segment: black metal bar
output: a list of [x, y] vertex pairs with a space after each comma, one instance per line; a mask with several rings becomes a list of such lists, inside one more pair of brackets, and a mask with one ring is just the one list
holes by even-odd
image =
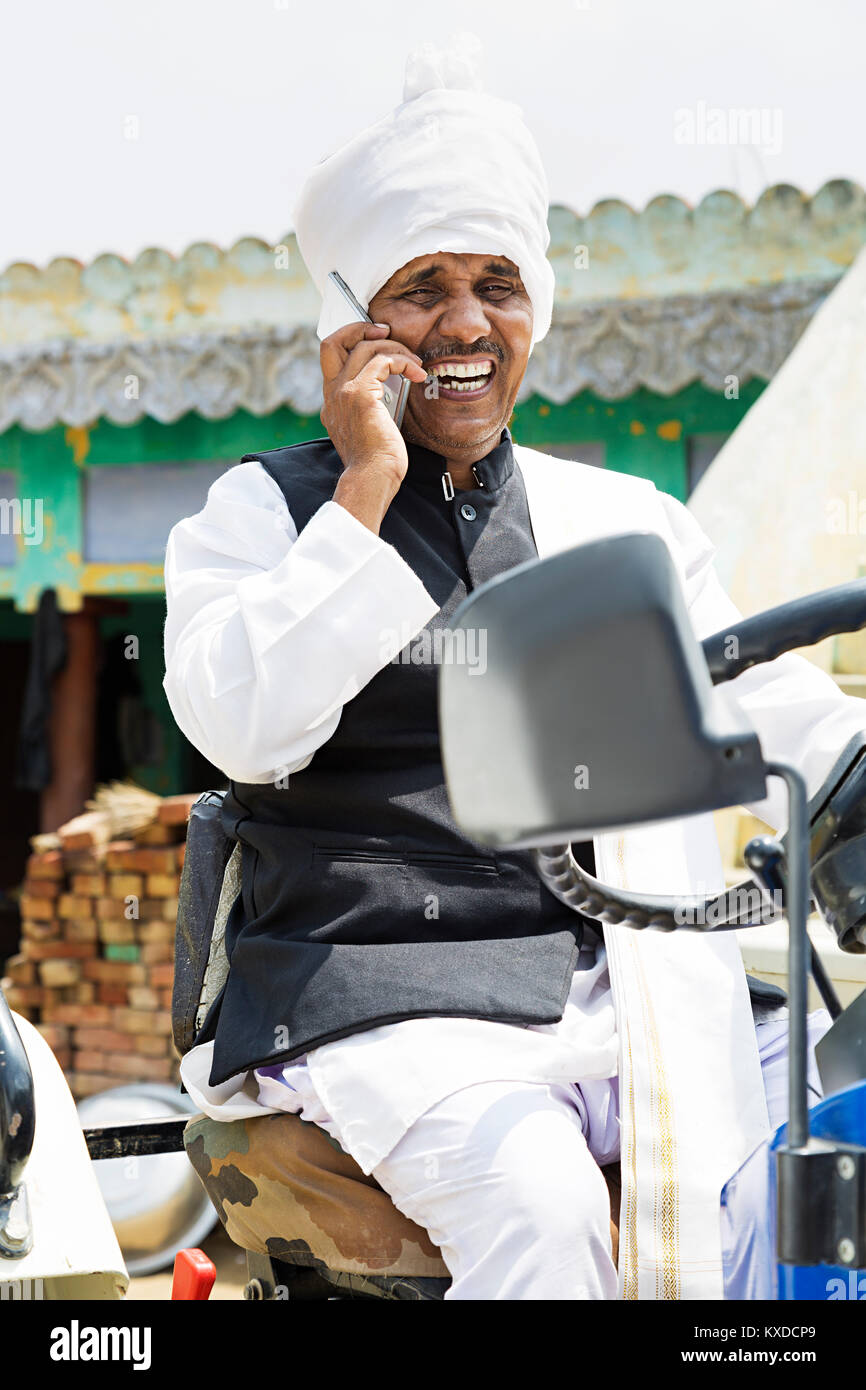
[[833, 1020], [838, 1019], [843, 1011], [843, 1007], [833, 984], [813, 943], [810, 938], [809, 947], [811, 972], [823, 1002]]
[[805, 780], [796, 768], [780, 762], [768, 762], [767, 774], [781, 778], [787, 786], [789, 805], [789, 829], [787, 833], [787, 889], [785, 906], [789, 924], [789, 961], [788, 984], [789, 1006], [789, 1090], [788, 1149], [805, 1148], [809, 1137], [807, 1074], [808, 1045], [807, 1040], [808, 937], [807, 922], [809, 899], [809, 831], [808, 798]]
[[104, 1126], [95, 1126], [82, 1130], [91, 1159], [102, 1159], [152, 1155], [183, 1150], [183, 1131], [191, 1116], [185, 1115]]
[[778, 1258], [780, 1263], [800, 1266], [839, 1265], [857, 1270], [866, 1266], [866, 1149], [856, 1145], [812, 1139], [807, 1150], [781, 1149], [778, 1155]]
[[[785, 885], [784, 872], [784, 845], [778, 840], [763, 834], [750, 841], [744, 851], [744, 860], [757, 880], [764, 886], [771, 900], [784, 900]], [[841, 1002], [813, 943], [810, 938], [809, 943], [810, 968], [817, 987], [826, 1008], [834, 1020], [842, 1014]]]

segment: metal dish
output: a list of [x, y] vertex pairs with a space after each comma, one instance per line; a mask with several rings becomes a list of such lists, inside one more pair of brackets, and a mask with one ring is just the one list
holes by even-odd
[[[184, 1152], [98, 1160], [92, 1165], [131, 1277], [154, 1273], [170, 1265], [179, 1249], [198, 1246], [215, 1226], [218, 1216]], [[141, 1083], [116, 1087], [81, 1100], [76, 1107], [83, 1127], [199, 1113], [190, 1098], [167, 1084]]]

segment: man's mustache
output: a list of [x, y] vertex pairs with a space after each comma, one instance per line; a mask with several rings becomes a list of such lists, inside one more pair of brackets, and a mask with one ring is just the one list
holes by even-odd
[[495, 358], [500, 362], [504, 360], [504, 354], [501, 348], [497, 345], [481, 339], [477, 344], [468, 347], [464, 344], [447, 345], [421, 353], [422, 365], [435, 361], [444, 360], [458, 360], [485, 354]]

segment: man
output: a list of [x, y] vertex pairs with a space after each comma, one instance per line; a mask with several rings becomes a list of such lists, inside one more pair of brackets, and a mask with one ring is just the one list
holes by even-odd
[[[300, 248], [325, 301], [319, 325], [326, 439], [250, 457], [212, 486], [204, 511], [174, 528], [167, 551], [166, 691], [180, 728], [231, 780], [223, 824], [243, 845], [243, 899], [227, 930], [230, 977], [181, 1070], [191, 1097], [217, 1119], [291, 1110], [328, 1131], [440, 1247], [452, 1276], [451, 1299], [720, 1296], [719, 1188], [781, 1114], [776, 1096], [783, 1057], [778, 1002], [751, 998], [734, 938], [596, 931], [542, 889], [527, 853], [492, 855], [461, 833], [450, 814], [439, 753], [433, 641], [468, 590], [519, 563], [605, 533], [652, 528], [667, 540], [699, 635], [721, 629], [738, 615], [712, 572], [712, 547], [683, 507], [647, 482], [548, 458], [513, 443], [507, 425], [532, 346], [548, 331], [553, 301], [544, 170], [517, 108], [457, 85], [446, 60], [428, 71], [423, 57], [410, 66], [403, 105], [312, 171], [295, 217]], [[768, 757], [795, 757], [813, 790], [864, 716], [821, 672], [792, 656], [739, 677], [734, 690], [758, 728]], [[603, 880], [643, 890], [686, 894], [721, 887], [721, 866], [711, 816], [598, 838], [578, 851]], [[607, 1192], [598, 1167], [622, 1156], [624, 1195], [618, 1277], [611, 1254]], [[338, 268], [377, 322], [350, 324], [326, 274]], [[412, 382], [401, 434], [382, 405], [382, 385], [395, 372]], [[771, 797], [754, 810], [778, 826], [781, 808]]]

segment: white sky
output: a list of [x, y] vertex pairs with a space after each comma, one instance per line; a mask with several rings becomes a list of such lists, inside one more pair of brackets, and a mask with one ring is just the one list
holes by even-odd
[[[620, 197], [639, 208], [661, 191], [694, 201], [716, 187], [735, 188], [749, 203], [769, 183], [793, 182], [812, 194], [831, 176], [866, 182], [866, 3], [862, 0], [520, 0], [492, 0], [471, 6], [421, 0], [314, 0], [0, 0], [0, 268], [17, 259], [43, 264], [59, 254], [87, 260], [106, 250], [129, 257], [154, 244], [177, 254], [196, 240], [227, 246], [244, 234], [275, 242], [291, 225], [291, 209], [303, 175], [313, 163], [401, 100], [404, 59], [413, 44], [469, 28], [483, 39], [487, 87], [522, 104], [548, 170], [552, 199], [585, 213], [600, 197]], [[730, 144], [681, 144], [673, 137], [677, 110], [697, 111], [704, 108], [760, 108], [766, 122], [765, 152]], [[124, 121], [131, 116], [139, 121], [139, 139], [124, 138]]]

